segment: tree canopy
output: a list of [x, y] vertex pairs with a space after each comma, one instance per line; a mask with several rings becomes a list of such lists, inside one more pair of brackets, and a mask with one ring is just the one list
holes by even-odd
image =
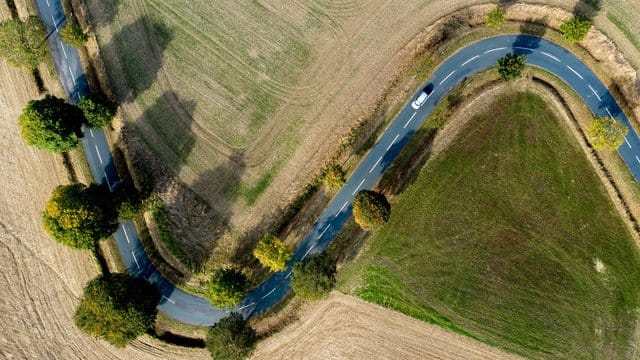
[[499, 29], [504, 22], [505, 20], [505, 12], [502, 8], [498, 7], [491, 11], [487, 14], [486, 23], [487, 26], [494, 29]]
[[24, 22], [19, 19], [10, 19], [0, 23], [0, 57], [4, 58], [9, 64], [17, 67], [36, 68], [39, 64], [48, 54], [48, 46], [45, 40], [45, 30], [40, 20], [37, 16], [30, 16]]
[[155, 286], [145, 281], [126, 274], [117, 273], [108, 275], [100, 275], [89, 282], [85, 287], [83, 296], [74, 316], [75, 325], [89, 335], [105, 340], [117, 347], [123, 347], [140, 335], [151, 329], [155, 321], [157, 304], [161, 295]]
[[85, 33], [77, 22], [70, 19], [65, 25], [60, 32], [60, 36], [62, 40], [66, 43], [75, 47], [82, 47], [87, 43], [88, 39], [88, 35]]
[[340, 165], [336, 164], [331, 164], [324, 171], [322, 179], [324, 183], [329, 189], [334, 190], [338, 190], [343, 186], [346, 181], [346, 175], [344, 171]]
[[366, 230], [376, 230], [385, 224], [389, 219], [391, 212], [391, 207], [384, 195], [371, 190], [362, 190], [355, 196], [353, 204], [353, 213], [356, 223]]
[[207, 339], [207, 347], [214, 360], [239, 360], [249, 358], [254, 350], [257, 338], [255, 330], [249, 326], [239, 313], [231, 313], [230, 315], [222, 319], [216, 324], [209, 328]]
[[591, 122], [587, 131], [587, 134], [594, 148], [598, 149], [615, 150], [619, 148], [624, 141], [624, 139], [628, 132], [628, 128], [618, 120], [605, 117], [596, 117]]
[[248, 285], [246, 276], [241, 272], [237, 270], [229, 268], [224, 269], [218, 269], [214, 271], [208, 283], [206, 291], [206, 295], [211, 304], [217, 307], [224, 308], [230, 308], [236, 305], [241, 300]]
[[566, 40], [572, 43], [582, 41], [589, 31], [592, 25], [592, 21], [588, 17], [584, 16], [575, 16], [575, 17], [564, 23], [560, 26], [560, 30]]
[[335, 284], [335, 280], [334, 276], [336, 269], [335, 262], [324, 253], [308, 256], [305, 260], [295, 263], [291, 283], [291, 287], [296, 295], [305, 300], [318, 300], [326, 297], [333, 288]]
[[259, 261], [264, 266], [275, 272], [284, 270], [286, 267], [286, 262], [292, 257], [292, 250], [284, 244], [281, 239], [272, 234], [267, 234], [257, 243], [254, 249], [253, 254]]
[[46, 231], [56, 240], [75, 249], [93, 249], [97, 241], [112, 234], [117, 229], [117, 217], [109, 198], [108, 193], [100, 186], [93, 184], [88, 187], [82, 184], [75, 184], [58, 186], [53, 192], [46, 205], [43, 215], [43, 224]]
[[45, 98], [38, 100], [30, 100], [23, 110], [19, 120], [23, 137], [28, 145], [54, 152], [64, 152], [69, 150], [76, 146], [81, 135], [81, 126], [84, 120], [82, 113], [78, 108], [65, 102], [64, 100], [48, 94]]
[[512, 53], [498, 59], [497, 64], [499, 76], [504, 80], [510, 80], [520, 76], [524, 69], [526, 63], [526, 59], [525, 55]]
[[82, 98], [78, 104], [78, 106], [82, 111], [90, 127], [95, 128], [100, 128], [110, 124], [115, 116], [117, 108], [117, 105], [110, 100], [103, 94], [92, 94]]

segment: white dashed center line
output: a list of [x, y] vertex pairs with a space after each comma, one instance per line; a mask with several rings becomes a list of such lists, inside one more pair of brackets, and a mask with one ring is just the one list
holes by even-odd
[[340, 212], [342, 212], [346, 206], [347, 206], [349, 202], [347, 201], [345, 201], [345, 202], [341, 207], [339, 211]]
[[49, 8], [50, 6], [49, 0], [46, 0], [46, 3]]
[[639, 163], [640, 163], [640, 159], [636, 154], [635, 158], [638, 162]]
[[581, 79], [584, 79], [582, 75], [575, 70], [570, 66], [567, 65], [567, 68], [571, 71]]
[[97, 146], [98, 145], [94, 145], [96, 151], [100, 164], [104, 163], [103, 162]]
[[292, 274], [293, 270], [290, 270], [288, 274], [287, 274], [285, 278], [289, 278]]
[[390, 149], [395, 143], [399, 137], [399, 133], [398, 135], [396, 135], [392, 142], [389, 145], [386, 149], [386, 151], [389, 151]]
[[54, 16], [53, 18], [53, 14], [50, 15], [53, 23], [57, 33], [58, 30], [57, 26]]
[[140, 269], [140, 266], [135, 255], [133, 251], [131, 253], [134, 260], [138, 269]]
[[601, 99], [597, 93], [590, 84], [589, 86], [588, 84], [588, 86], [592, 92], [598, 99], [600, 102], [601, 100]]
[[403, 127], [404, 128], [406, 128], [409, 124], [414, 118], [416, 116], [417, 112], [413, 114], [410, 118], [405, 124]]
[[610, 117], [611, 119], [615, 119], [614, 118], [612, 114], [609, 110], [608, 107], [606, 108], [605, 109]]
[[175, 301], [170, 298], [167, 297], [163, 295], [162, 298], [173, 304], [175, 304]]
[[241, 306], [243, 307], [238, 308], [238, 310], [242, 310], [246, 308], [250, 307], [256, 304], [257, 303], [253, 302], [247, 305]]
[[525, 47], [514, 47], [516, 46], [512, 47], [515, 49], [522, 50], [533, 50], [533, 49]]
[[364, 183], [365, 179], [362, 179], [362, 180], [353, 192], [352, 195], [355, 195], [358, 191], [362, 185]]
[[631, 144], [629, 142], [626, 137], [624, 139], [626, 143], [629, 148], [632, 148]]
[[274, 291], [275, 293], [276, 288], [273, 288], [269, 293], [265, 294], [262, 298], [263, 299], [267, 297], [273, 293]]
[[484, 54], [486, 54], [496, 51], [498, 51], [506, 49], [506, 47], [498, 47], [500, 48], [496, 48], [485, 51]]
[[89, 131], [92, 138], [94, 137], [94, 134], [91, 128], [89, 128]]
[[[322, 237], [330, 227], [331, 226], [329, 223], [321, 233], [318, 238], [318, 239], [322, 238]], [[342, 210], [343, 209], [339, 210], [342, 211]], [[344, 204], [343, 207], [344, 209]]]
[[121, 223], [121, 227], [122, 229], [124, 234], [128, 244], [129, 242], [130, 244], [130, 240], [127, 232], [125, 227]]
[[546, 52], [540, 52], [544, 55], [553, 59], [558, 62], [560, 62], [562, 61], [558, 58]]
[[103, 170], [104, 177], [105, 175], [105, 180], [110, 191], [111, 192], [113, 192], [112, 185], [111, 185], [108, 177], [105, 170], [104, 172]]
[[373, 171], [381, 161], [383, 157], [384, 156], [380, 156], [376, 162], [371, 168], [369, 172], [370, 173], [374, 172]]
[[62, 42], [60, 40], [59, 42], [60, 46], [63, 52], [63, 54], [66, 60], [67, 58], [68, 60], [67, 54]]
[[480, 57], [480, 55], [477, 55], [467, 60], [459, 66], [461, 67], [465, 66], [465, 65], [474, 60]]
[[441, 85], [450, 77], [457, 71], [455, 70], [454, 70], [446, 76], [439, 84], [440, 85]]
[[314, 247], [314, 245], [312, 245], [307, 251], [304, 255], [301, 260], [304, 260], [306, 257]]

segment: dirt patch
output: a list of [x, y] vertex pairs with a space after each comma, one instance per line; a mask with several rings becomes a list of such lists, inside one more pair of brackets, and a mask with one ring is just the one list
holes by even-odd
[[456, 358], [473, 359], [516, 359], [517, 357], [468, 338], [425, 323], [398, 313], [334, 291], [328, 299], [306, 306], [300, 320], [293, 323], [277, 334], [259, 344], [253, 358], [260, 359], [284, 358], [291, 359], [384, 359], [452, 359]]

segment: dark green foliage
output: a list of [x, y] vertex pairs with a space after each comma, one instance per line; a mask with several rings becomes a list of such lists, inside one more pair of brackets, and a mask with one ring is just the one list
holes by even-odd
[[206, 295], [213, 306], [224, 308], [229, 308], [234, 306], [241, 300], [248, 285], [247, 278], [242, 272], [229, 268], [227, 269], [217, 269], [212, 275], [206, 290]]
[[117, 210], [118, 218], [124, 220], [133, 220], [141, 214], [142, 210], [142, 203], [135, 189], [132, 189], [127, 191], [124, 186], [120, 186], [114, 195], [117, 203]]
[[588, 17], [582, 16], [577, 16], [566, 22], [560, 26], [560, 30], [566, 40], [573, 43], [581, 41], [586, 35], [590, 29], [592, 25], [591, 21]]
[[323, 253], [311, 256], [300, 262], [295, 263], [291, 283], [291, 287], [296, 295], [305, 300], [310, 300], [314, 301], [326, 297], [333, 288], [335, 284], [335, 280], [334, 275], [336, 270], [335, 263], [326, 253]]
[[254, 350], [257, 338], [255, 330], [249, 326], [239, 313], [233, 313], [222, 319], [215, 325], [209, 328], [207, 339], [207, 347], [214, 360], [237, 360], [249, 358]]
[[0, 23], [0, 57], [3, 58], [10, 64], [17, 67], [36, 68], [48, 53], [48, 47], [45, 38], [45, 30], [39, 18], [35, 16], [31, 16], [24, 22], [19, 19], [11, 19]]
[[519, 77], [522, 73], [524, 69], [526, 63], [526, 59], [524, 55], [511, 53], [506, 55], [498, 60], [497, 64], [499, 76], [504, 80], [510, 80]]
[[362, 190], [355, 196], [353, 204], [353, 213], [356, 223], [366, 230], [376, 230], [383, 226], [389, 219], [391, 212], [391, 207], [384, 195], [370, 190]]
[[56, 240], [75, 249], [93, 249], [97, 241], [112, 234], [117, 229], [117, 217], [108, 192], [104, 188], [94, 184], [88, 187], [77, 183], [69, 185], [58, 186], [53, 192], [46, 206], [43, 216], [44, 229]]
[[88, 36], [82, 29], [78, 23], [74, 21], [69, 21], [62, 29], [60, 32], [60, 36], [62, 40], [66, 43], [75, 47], [81, 47], [85, 45], [88, 40]]
[[137, 278], [124, 274], [101, 275], [89, 282], [85, 288], [83, 296], [74, 316], [75, 325], [89, 335], [102, 339], [118, 347], [123, 347], [133, 340], [153, 327], [156, 315], [156, 307], [161, 295], [155, 286]]
[[117, 110], [117, 105], [110, 100], [103, 94], [92, 94], [82, 98], [78, 105], [78, 106], [82, 111], [90, 127], [95, 128], [100, 128], [108, 125], [112, 122]]
[[81, 111], [76, 107], [67, 103], [62, 99], [49, 95], [40, 100], [31, 100], [25, 107], [19, 119], [23, 137], [28, 145], [53, 152], [64, 152], [69, 150], [76, 146], [81, 135], [81, 126], [84, 119]]

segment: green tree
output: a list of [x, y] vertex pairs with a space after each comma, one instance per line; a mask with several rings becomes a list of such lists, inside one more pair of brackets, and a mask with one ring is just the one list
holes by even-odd
[[497, 64], [499, 76], [504, 80], [508, 80], [513, 79], [520, 76], [524, 69], [526, 63], [526, 59], [524, 55], [511, 53], [504, 56], [497, 60]]
[[337, 190], [341, 188], [345, 184], [346, 180], [346, 175], [344, 171], [340, 165], [336, 164], [330, 164], [325, 170], [322, 178], [324, 183], [329, 189], [333, 190]]
[[100, 128], [110, 124], [115, 116], [117, 109], [117, 105], [106, 97], [104, 94], [91, 94], [91, 95], [83, 97], [78, 104], [78, 106], [82, 111], [90, 127], [95, 128]]
[[310, 300], [314, 301], [326, 297], [333, 288], [335, 284], [335, 280], [334, 276], [336, 269], [335, 262], [324, 253], [313, 255], [300, 262], [294, 264], [293, 274], [291, 282], [291, 287], [296, 295], [305, 300]]
[[253, 254], [259, 261], [264, 266], [275, 272], [284, 270], [286, 267], [286, 262], [292, 257], [292, 250], [284, 244], [281, 239], [272, 234], [267, 234], [257, 243], [254, 249]]
[[46, 205], [43, 215], [43, 224], [46, 231], [56, 240], [75, 249], [94, 249], [97, 241], [112, 234], [117, 229], [117, 219], [115, 211], [110, 203], [109, 194], [101, 187], [93, 184], [88, 187], [82, 184], [75, 184], [58, 186], [53, 192]]
[[490, 28], [495, 29], [499, 29], [504, 22], [505, 20], [505, 12], [502, 8], [498, 7], [488, 13], [487, 16], [486, 21], [486, 25]]
[[568, 21], [564, 23], [560, 26], [560, 30], [566, 40], [572, 43], [578, 42], [584, 39], [587, 34], [591, 28], [592, 24], [591, 20], [587, 17], [583, 16], [576, 16]]
[[207, 347], [214, 360], [239, 360], [249, 358], [254, 350], [257, 338], [255, 330], [249, 326], [239, 313], [233, 313], [222, 319], [216, 324], [210, 327], [207, 336]]
[[61, 39], [66, 43], [75, 47], [82, 47], [87, 43], [88, 39], [88, 35], [85, 33], [77, 22], [69, 20], [61, 30], [60, 35]]
[[366, 230], [377, 230], [388, 221], [391, 213], [391, 207], [384, 195], [370, 190], [362, 190], [355, 196], [353, 204], [353, 213], [356, 223]]
[[24, 21], [17, 19], [12, 19], [4, 21], [0, 23], [0, 57], [5, 59], [8, 63], [16, 67], [22, 67], [31, 69], [36, 68], [48, 54], [48, 48], [45, 37], [45, 30], [40, 20], [37, 16], [31, 16]]
[[42, 100], [30, 100], [23, 110], [19, 120], [23, 137], [28, 145], [53, 152], [64, 152], [69, 150], [76, 146], [81, 135], [81, 126], [84, 119], [81, 111], [76, 107], [67, 103], [62, 99], [49, 95]]
[[160, 293], [154, 285], [126, 274], [115, 273], [108, 275], [101, 275], [89, 282], [85, 287], [83, 296], [74, 316], [74, 321], [77, 327], [89, 335], [105, 340], [115, 346], [123, 347], [133, 340], [153, 327], [156, 315], [156, 307], [160, 297]]
[[247, 288], [248, 284], [246, 276], [241, 272], [234, 269], [227, 268], [214, 271], [208, 283], [206, 291], [206, 295], [211, 304], [217, 307], [224, 308], [230, 308], [236, 305], [242, 298]]
[[598, 149], [615, 150], [619, 148], [624, 141], [624, 139], [628, 132], [628, 128], [618, 120], [605, 117], [596, 117], [591, 122], [587, 131], [587, 134], [594, 148]]

